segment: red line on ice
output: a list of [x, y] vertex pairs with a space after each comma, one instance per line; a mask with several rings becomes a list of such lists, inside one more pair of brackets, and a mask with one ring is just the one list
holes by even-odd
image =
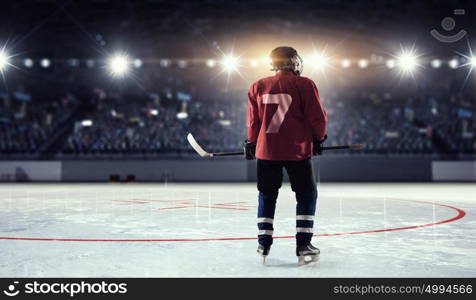
[[112, 200], [110, 201], [119, 202], [123, 202], [129, 204], [145, 204], [149, 202], [146, 202], [142, 201], [126, 200]]
[[[34, 241], [46, 241], [69, 242], [194, 242], [219, 241], [255, 240], [257, 237], [233, 237], [211, 238], [193, 238], [159, 239], [89, 239], [59, 238], [44, 238], [22, 237], [0, 237], [0, 240]], [[387, 232], [403, 230], [415, 229], [443, 224], [453, 222], [463, 218], [467, 213], [463, 210], [449, 205], [425, 201], [410, 200], [387, 198], [392, 200], [413, 202], [426, 204], [430, 204], [448, 208], [456, 211], [457, 215], [451, 218], [432, 223], [411, 226], [381, 229], [362, 231], [335, 233], [328, 233], [313, 235], [317, 237], [363, 234]], [[292, 235], [293, 236], [275, 236], [274, 238], [280, 239], [289, 238], [293, 238], [296, 236]]]
[[215, 205], [233, 206], [234, 206], [238, 205], [239, 206], [243, 204], [243, 203], [247, 203], [246, 201], [242, 201], [240, 202], [229, 202], [219, 203], [215, 203]]
[[194, 200], [165, 200], [147, 199], [131, 199], [134, 200], [149, 202], [158, 202], [175, 203], [182, 203], [186, 204], [193, 203]]
[[249, 210], [246, 208], [233, 207], [219, 206], [212, 206], [214, 205], [210, 206], [198, 205], [195, 207], [206, 208], [219, 209], [236, 210]]
[[155, 210], [166, 210], [175, 209], [190, 208], [195, 206], [173, 206], [175, 207], [170, 207], [158, 208]]

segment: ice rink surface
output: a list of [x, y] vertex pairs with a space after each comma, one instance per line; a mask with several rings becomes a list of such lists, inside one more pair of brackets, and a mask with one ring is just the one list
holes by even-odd
[[0, 277], [446, 277], [476, 277], [476, 184], [320, 184], [314, 244], [321, 249], [321, 260], [316, 264], [298, 267], [295, 255], [295, 197], [287, 184], [280, 191], [275, 219], [275, 241], [265, 266], [256, 252], [256, 216], [257, 194], [254, 184], [0, 184]]

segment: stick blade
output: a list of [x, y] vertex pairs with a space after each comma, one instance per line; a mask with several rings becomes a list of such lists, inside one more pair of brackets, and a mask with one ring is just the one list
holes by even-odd
[[364, 148], [364, 145], [362, 144], [356, 144], [354, 145], [350, 145], [349, 149], [359, 149]]
[[191, 133], [188, 133], [187, 138], [187, 139], [189, 143], [196, 152], [202, 157], [211, 157], [212, 155], [204, 150], [197, 142]]

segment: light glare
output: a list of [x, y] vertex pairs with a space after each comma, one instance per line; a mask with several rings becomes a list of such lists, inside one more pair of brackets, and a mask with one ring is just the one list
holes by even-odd
[[441, 60], [437, 59], [435, 59], [431, 61], [431, 64], [433, 68], [440, 68], [442, 63], [441, 64]]
[[368, 60], [364, 59], [360, 59], [362, 60], [359, 60], [358, 64], [360, 68], [367, 68], [368, 66]]
[[269, 57], [267, 56], [262, 58], [262, 62], [269, 65], [270, 64], [272, 63], [272, 59]]
[[33, 67], [34, 63], [32, 59], [28, 58], [27, 57], [24, 61], [24, 63], [25, 67], [29, 68]]
[[49, 59], [45, 58], [40, 61], [40, 65], [44, 68], [46, 68], [50, 67], [51, 63], [51, 61]]
[[392, 69], [396, 66], [396, 64], [395, 60], [391, 59], [390, 59], [386, 61], [386, 64], [387, 68]]
[[0, 52], [0, 71], [2, 71], [6, 68], [9, 63], [9, 57], [2, 49]]
[[470, 64], [473, 68], [476, 67], [476, 57], [471, 57], [470, 60]]
[[206, 65], [207, 63], [207, 67], [212, 68], [216, 66], [216, 61], [212, 59], [208, 59], [210, 60], [207, 60]]
[[130, 63], [128, 58], [127, 55], [117, 54], [116, 54], [109, 59], [108, 64], [109, 71], [112, 76], [117, 77], [122, 77], [126, 75], [129, 70]]
[[349, 68], [351, 64], [351, 61], [349, 59], [345, 59], [341, 61], [341, 66], [344, 68]]
[[161, 59], [160, 62], [160, 66], [165, 68], [169, 67], [171, 62], [169, 61], [171, 60], [165, 59]]
[[404, 53], [400, 55], [398, 59], [398, 64], [401, 69], [405, 72], [411, 72], [416, 68], [417, 64], [417, 60], [416, 56], [410, 53]]
[[90, 59], [86, 60], [86, 66], [89, 68], [91, 68], [95, 66], [95, 61], [93, 59]]
[[449, 68], [456, 69], [459, 65], [459, 63], [457, 59], [451, 59], [448, 63], [448, 65], [451, 67]]
[[179, 60], [177, 63], [177, 66], [178, 64], [179, 68], [183, 68], [182, 69], [187, 67], [187, 61], [185, 60]]
[[311, 62], [314, 68], [319, 69], [324, 69], [328, 66], [329, 62], [329, 58], [322, 53], [317, 53], [312, 56], [311, 57]]
[[134, 67], [138, 68], [142, 67], [143, 63], [141, 59], [135, 59], [133, 63], [134, 65]]
[[239, 64], [239, 62], [238, 58], [232, 55], [228, 55], [224, 57], [222, 61], [223, 69], [229, 73], [232, 72], [237, 71]]

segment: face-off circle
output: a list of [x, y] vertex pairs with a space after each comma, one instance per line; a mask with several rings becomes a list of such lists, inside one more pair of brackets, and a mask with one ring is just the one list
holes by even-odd
[[[132, 239], [110, 238], [66, 238], [44, 237], [23, 237], [1, 236], [0, 240], [35, 241], [60, 242], [141, 242], [195, 242], [226, 241], [255, 240], [256, 237], [247, 236], [243, 237], [216, 237], [196, 238], [192, 237], [182, 238], [161, 238], [157, 239], [151, 238]], [[445, 224], [453, 222], [463, 218], [467, 213], [463, 210], [456, 207], [444, 204], [433, 202], [414, 200], [391, 198], [385, 198], [389, 201], [402, 201], [410, 203], [414, 203], [432, 206], [455, 212], [457, 213], [452, 217], [439, 220], [433, 220], [433, 222], [406, 226], [389, 227], [376, 229], [336, 232], [332, 233], [322, 233], [314, 235], [316, 237], [322, 237], [339, 236], [365, 234], [376, 233], [389, 232], [415, 229]], [[222, 209], [236, 208], [235, 202], [232, 202], [227, 206], [220, 203], [213, 206], [188, 206], [190, 201], [177, 201], [185, 206], [170, 207], [174, 209], [183, 208], [195, 208]], [[274, 236], [275, 239], [287, 239], [294, 238], [294, 235]], [[145, 204], [147, 201], [139, 201], [138, 204]]]

